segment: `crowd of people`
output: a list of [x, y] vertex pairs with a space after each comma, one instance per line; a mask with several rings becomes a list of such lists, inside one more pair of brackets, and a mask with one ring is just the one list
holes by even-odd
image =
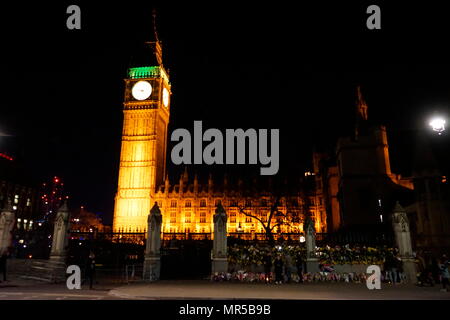
[[[319, 263], [319, 272], [311, 272], [311, 270], [306, 270], [304, 255], [299, 250], [294, 254], [279, 250], [269, 248], [264, 251], [262, 263], [265, 272], [247, 272], [243, 270], [235, 270], [229, 274], [217, 275], [213, 275], [214, 280], [261, 281], [278, 284], [289, 283], [293, 281], [300, 283], [307, 281], [333, 281], [360, 282], [365, 280], [366, 274], [357, 274], [353, 272], [337, 274], [332, 265], [324, 263]], [[418, 264], [417, 285], [434, 285], [438, 283], [442, 284], [442, 291], [447, 291], [450, 279], [449, 264], [449, 260], [445, 254], [439, 259], [434, 259], [431, 265], [423, 267], [419, 258], [417, 260]], [[381, 266], [382, 270], [381, 281], [394, 285], [406, 282], [407, 278], [406, 274], [403, 269], [403, 263], [397, 248], [392, 250], [388, 251]]]
[[449, 269], [450, 263], [446, 254], [444, 254], [439, 260], [433, 257], [427, 261], [422, 257], [420, 257], [418, 265], [418, 269], [417, 284], [420, 286], [433, 286], [439, 283], [443, 286], [441, 290], [447, 292], [450, 285], [450, 274]]

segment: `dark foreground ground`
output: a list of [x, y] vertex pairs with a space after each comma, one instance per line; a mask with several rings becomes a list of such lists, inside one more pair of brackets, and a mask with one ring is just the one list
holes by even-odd
[[9, 281], [0, 283], [0, 300], [85, 300], [144, 299], [152, 300], [181, 299], [287, 299], [294, 300], [303, 299], [326, 300], [440, 300], [450, 300], [450, 292], [441, 292], [439, 286], [431, 287], [420, 287], [402, 284], [394, 286], [390, 284], [382, 284], [381, 290], [368, 290], [364, 284], [338, 283], [319, 283], [270, 285], [241, 283], [214, 283], [206, 280], [190, 281], [161, 281], [153, 283], [142, 283], [122, 284], [115, 282], [102, 281], [94, 285], [93, 291], [84, 283], [81, 290], [68, 290], [64, 284], [51, 284], [17, 278]]

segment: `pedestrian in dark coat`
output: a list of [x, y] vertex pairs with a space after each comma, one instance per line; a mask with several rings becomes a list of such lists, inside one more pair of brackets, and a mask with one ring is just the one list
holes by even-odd
[[91, 252], [87, 260], [86, 267], [86, 275], [89, 280], [90, 289], [92, 289], [95, 276], [95, 254], [92, 252]]
[[4, 250], [4, 251], [0, 256], [0, 272], [2, 272], [3, 276], [3, 281], [6, 281], [7, 265], [8, 250]]
[[277, 284], [281, 284], [283, 280], [283, 261], [280, 255], [277, 255], [276, 259], [274, 263], [275, 271], [275, 283]]
[[266, 283], [269, 283], [270, 281], [270, 275], [272, 267], [272, 260], [271, 251], [270, 253], [269, 249], [264, 257], [264, 265], [265, 279]]
[[303, 283], [303, 260], [301, 254], [302, 253], [298, 253], [296, 259], [296, 264], [297, 272], [299, 279], [299, 283]]

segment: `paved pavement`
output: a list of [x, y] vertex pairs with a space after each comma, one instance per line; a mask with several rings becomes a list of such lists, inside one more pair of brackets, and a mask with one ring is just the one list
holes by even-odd
[[450, 299], [450, 292], [440, 292], [440, 287], [422, 288], [410, 285], [395, 285], [383, 284], [381, 290], [368, 290], [365, 284], [335, 283], [319, 283], [270, 285], [262, 284], [224, 283], [214, 283], [207, 281], [161, 281], [149, 284], [137, 284], [119, 287], [110, 291], [110, 295], [123, 298], [144, 299], [288, 299], [292, 300], [303, 299], [310, 299], [321, 300], [325, 299], [342, 300], [364, 300], [368, 299], [383, 300], [407, 300], [411, 299], [428, 300], [435, 300]]
[[440, 286], [422, 288], [409, 285], [396, 285], [382, 284], [382, 290], [368, 290], [364, 284], [328, 283], [287, 284], [280, 285], [270, 284], [216, 283], [204, 280], [190, 281], [161, 281], [153, 283], [140, 283], [125, 285], [115, 282], [107, 283], [103, 282], [95, 285], [93, 290], [88, 290], [84, 284], [81, 290], [68, 290], [64, 284], [52, 284], [17, 278], [5, 283], [0, 283], [0, 300], [100, 300], [133, 299], [157, 300], [176, 299], [285, 299], [293, 300], [302, 299], [364, 300], [368, 299], [381, 300], [450, 300], [450, 292], [440, 292]]
[[84, 284], [81, 290], [68, 290], [64, 283], [55, 284], [15, 277], [10, 277], [9, 281], [5, 282], [0, 282], [0, 300], [110, 300], [125, 299], [115, 296], [109, 295], [110, 290], [119, 285], [118, 283], [99, 283], [94, 286], [93, 290], [89, 290]]

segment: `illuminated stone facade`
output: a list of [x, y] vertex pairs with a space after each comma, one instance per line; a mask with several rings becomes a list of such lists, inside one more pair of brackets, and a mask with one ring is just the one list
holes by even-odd
[[[208, 233], [213, 232], [213, 216], [217, 205], [220, 200], [228, 215], [227, 232], [264, 233], [263, 226], [260, 221], [241, 212], [240, 207], [248, 214], [259, 217], [266, 223], [275, 198], [269, 187], [263, 186], [257, 181], [245, 186], [240, 179], [233, 185], [229, 184], [226, 176], [220, 185], [215, 184], [210, 176], [207, 183], [200, 185], [196, 175], [189, 183], [188, 173], [184, 172], [176, 185], [171, 186], [168, 180], [158, 190], [154, 196], [154, 201], [157, 201], [163, 213], [163, 232], [170, 233]], [[275, 232], [290, 233], [296, 233], [303, 232], [303, 223], [305, 216], [305, 199], [300, 192], [293, 191], [282, 196], [278, 210], [288, 217], [299, 217], [298, 221], [291, 221], [274, 230]], [[318, 197], [308, 196], [308, 208], [313, 218], [317, 232], [326, 232], [326, 216], [324, 206], [320, 204]], [[271, 225], [277, 224], [274, 217]]]
[[[246, 212], [256, 215], [264, 220], [269, 214], [274, 198], [270, 191], [256, 190], [250, 194], [244, 190], [241, 182], [233, 187], [225, 179], [221, 185], [215, 185], [210, 177], [206, 184], [200, 184], [196, 176], [190, 185], [187, 172], [183, 173], [178, 184], [171, 186], [165, 172], [167, 139], [167, 129], [170, 112], [170, 85], [169, 78], [162, 65], [160, 42], [148, 43], [157, 59], [157, 66], [145, 66], [129, 69], [125, 85], [124, 117], [118, 186], [115, 202], [113, 229], [116, 232], [146, 232], [148, 214], [152, 205], [157, 201], [163, 216], [162, 231], [167, 233], [211, 233], [213, 228], [213, 217], [217, 202], [221, 201], [228, 215], [227, 232], [262, 233], [264, 228], [260, 222], [241, 213], [237, 206], [246, 207]], [[280, 232], [301, 232], [305, 211], [304, 199], [299, 193], [292, 192], [289, 196], [283, 197], [277, 210], [297, 216], [296, 222], [281, 226]], [[310, 197], [308, 207], [314, 218], [317, 231], [326, 231], [326, 219], [324, 209], [314, 197]], [[144, 92], [139, 93], [145, 98], [139, 101], [133, 93], [134, 84], [139, 81], [145, 81], [151, 84], [151, 94], [146, 98]], [[274, 218], [272, 225], [276, 223]]]
[[[113, 226], [113, 230], [142, 230], [147, 223], [147, 217], [151, 207], [151, 195], [159, 184], [163, 183], [165, 172], [167, 137], [167, 129], [170, 112], [170, 84], [165, 68], [161, 64], [157, 66], [130, 68], [125, 83], [124, 120], [123, 125], [121, 153], [117, 194], [116, 194]], [[136, 99], [133, 92], [134, 85], [140, 81], [151, 84], [151, 88], [148, 96], [144, 99]], [[154, 48], [155, 54], [161, 55], [161, 48], [159, 42], [148, 43]]]

